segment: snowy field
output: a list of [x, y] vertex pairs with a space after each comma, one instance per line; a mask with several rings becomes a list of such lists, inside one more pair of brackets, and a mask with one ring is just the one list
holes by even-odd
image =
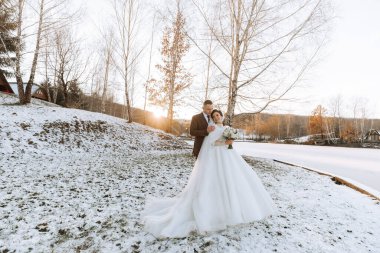
[[173, 239], [157, 239], [145, 232], [139, 220], [146, 196], [175, 196], [185, 185], [194, 163], [189, 145], [166, 134], [137, 124], [128, 124], [123, 120], [96, 113], [46, 106], [42, 103], [25, 106], [13, 105], [14, 101], [0, 94], [0, 252], [239, 252], [380, 252], [380, 205], [378, 201], [342, 185], [335, 184], [330, 178], [298, 168], [277, 163], [270, 160], [245, 157], [262, 180], [278, 207], [278, 213], [272, 217], [263, 221], [232, 227], [223, 231], [206, 234], [193, 234], [187, 238]]
[[298, 145], [280, 144], [257, 143], [241, 142], [236, 142], [235, 145], [238, 152], [243, 155], [263, 158], [274, 159], [297, 165], [338, 176], [358, 186], [380, 198], [380, 149], [356, 148], [333, 147], [321, 146]]

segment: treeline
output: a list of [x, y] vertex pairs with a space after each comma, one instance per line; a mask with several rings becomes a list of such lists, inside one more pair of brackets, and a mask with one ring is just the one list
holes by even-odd
[[234, 118], [232, 126], [236, 128], [244, 130], [247, 139], [262, 140], [267, 139], [272, 140], [296, 137], [303, 136], [308, 134], [308, 117], [289, 114], [276, 114], [260, 113], [256, 114], [245, 113], [239, 114]]
[[[344, 117], [339, 113], [327, 113], [330, 111], [334, 112], [334, 110], [328, 110], [319, 104], [308, 116], [289, 114], [251, 113], [244, 113], [235, 115], [231, 126], [243, 130], [246, 138], [256, 140], [281, 140], [294, 138], [309, 135], [319, 135], [328, 138], [336, 138], [346, 143], [353, 143], [362, 141], [369, 130], [374, 129], [380, 130], [380, 119], [371, 119], [366, 117], [365, 110], [365, 106], [357, 106], [354, 108], [359, 108], [361, 113], [358, 113], [354, 110], [351, 117]], [[64, 106], [102, 113], [121, 118], [128, 119], [128, 112], [126, 106], [116, 102], [115, 96], [111, 94], [103, 97], [101, 89], [94, 89], [92, 95], [85, 95], [76, 82], [71, 82], [68, 88], [65, 100], [63, 88], [58, 85], [56, 90], [50, 89], [50, 96], [51, 102]], [[131, 113], [135, 122], [166, 131], [171, 123], [172, 134], [177, 135], [190, 136], [189, 132], [190, 120], [174, 120], [170, 123], [167, 117], [158, 117], [151, 112], [137, 108], [131, 107]], [[46, 93], [46, 89], [42, 88], [42, 91]]]
[[247, 139], [262, 140], [281, 140], [294, 138], [309, 135], [318, 135], [331, 137], [340, 139], [343, 142], [350, 143], [363, 141], [367, 132], [371, 129], [380, 129], [380, 119], [354, 118], [348, 118], [327, 116], [318, 114], [313, 114], [309, 116], [305, 116], [289, 114], [273, 114], [262, 113], [258, 114], [240, 114], [235, 116], [233, 123], [233, 127], [244, 130]]
[[[346, 118], [336, 114], [330, 116], [327, 114], [328, 110], [319, 104], [308, 116], [289, 114], [251, 113], [244, 113], [235, 115], [231, 126], [243, 130], [245, 139], [250, 139], [258, 141], [263, 140], [269, 140], [269, 141], [290, 139], [308, 135], [317, 135], [340, 139], [344, 143], [354, 143], [363, 141], [366, 134], [371, 129], [375, 129], [380, 130], [380, 119], [371, 119], [353, 112], [353, 117]], [[57, 90], [50, 89], [50, 101], [59, 105], [64, 106], [102, 113], [128, 120], [128, 112], [126, 106], [116, 102], [115, 96], [110, 93], [106, 97], [102, 95], [101, 89], [95, 89], [91, 95], [86, 95], [79, 87], [77, 83], [71, 82], [66, 93], [67, 98], [65, 100], [64, 91], [61, 86], [57, 86]], [[131, 112], [134, 122], [138, 123], [166, 131], [169, 124], [172, 125], [172, 134], [179, 136], [179, 135], [190, 137], [189, 130], [190, 120], [174, 120], [170, 123], [168, 119], [165, 117], [158, 117], [152, 112], [132, 107]], [[48, 93], [42, 84], [41, 92]], [[362, 107], [361, 112], [365, 111]]]

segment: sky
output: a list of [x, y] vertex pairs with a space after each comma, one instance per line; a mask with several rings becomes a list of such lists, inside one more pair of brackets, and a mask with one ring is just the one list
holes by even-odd
[[[370, 0], [356, 1], [352, 0], [336, 1], [336, 17], [331, 35], [330, 42], [325, 50], [324, 57], [312, 73], [313, 77], [310, 83], [310, 87], [304, 92], [310, 96], [310, 102], [305, 104], [305, 110], [311, 110], [315, 104], [320, 103], [328, 105], [330, 97], [340, 94], [348, 105], [352, 105], [353, 101], [358, 98], [368, 101], [368, 116], [380, 118], [380, 75], [379, 71], [380, 61], [380, 15], [378, 15], [380, 10], [380, 1], [376, 0]], [[292, 110], [303, 112], [294, 105]]]

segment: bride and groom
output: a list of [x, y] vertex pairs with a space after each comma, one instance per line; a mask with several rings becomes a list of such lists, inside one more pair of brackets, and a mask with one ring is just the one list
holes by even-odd
[[222, 123], [223, 115], [220, 110], [214, 110], [211, 100], [206, 100], [203, 105], [203, 112], [194, 116], [191, 121], [190, 134], [195, 136], [193, 155], [197, 158], [186, 186], [177, 196], [170, 198], [148, 198], [141, 217], [144, 224], [144, 229], [157, 237], [186, 237], [191, 231], [206, 232], [222, 230], [228, 226], [260, 220], [274, 213], [275, 209], [273, 202], [257, 175], [252, 169], [234, 149], [227, 149], [227, 145], [231, 144], [233, 140], [227, 140], [223, 137], [224, 127]]

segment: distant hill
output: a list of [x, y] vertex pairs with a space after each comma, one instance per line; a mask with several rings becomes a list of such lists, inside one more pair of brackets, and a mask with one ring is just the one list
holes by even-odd
[[[165, 117], [157, 117], [153, 112], [147, 111], [137, 108], [132, 108], [132, 116], [133, 122], [139, 123], [145, 125], [158, 129], [166, 131], [168, 119]], [[107, 101], [105, 107], [105, 114], [106, 114], [124, 119], [126, 119], [126, 108], [124, 105], [110, 101]], [[101, 99], [88, 96], [85, 96], [82, 103], [79, 108], [85, 110], [96, 112], [101, 112]], [[183, 123], [177, 120], [174, 120], [172, 129], [171, 133], [178, 136], [187, 131]]]

